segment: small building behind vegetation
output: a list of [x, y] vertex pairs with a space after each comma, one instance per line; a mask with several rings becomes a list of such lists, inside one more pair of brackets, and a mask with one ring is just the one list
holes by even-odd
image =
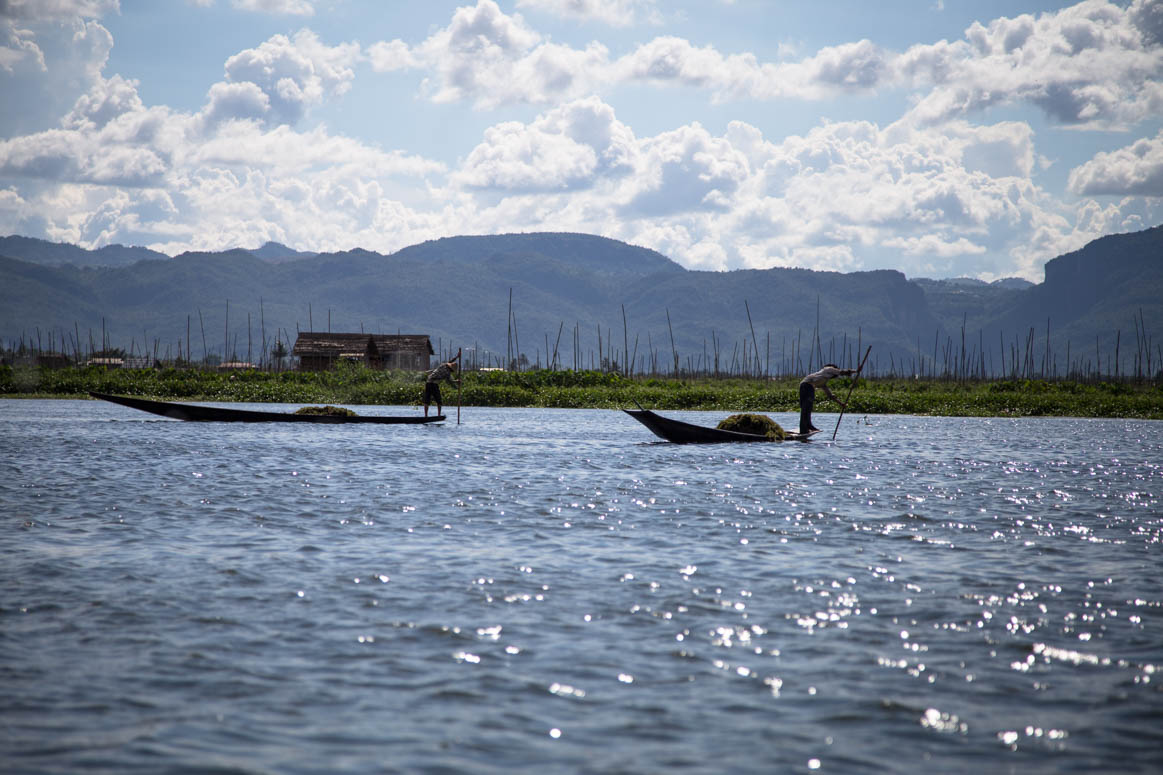
[[72, 361], [67, 354], [59, 352], [50, 351], [37, 354], [36, 359], [36, 365], [41, 368], [56, 369], [61, 369], [72, 365]]
[[124, 359], [120, 357], [103, 356], [89, 358], [86, 362], [86, 366], [97, 366], [107, 368], [122, 368], [124, 365]]
[[332, 369], [340, 361], [361, 363], [372, 369], [382, 370], [393, 369], [420, 371], [430, 369], [430, 358], [434, 353], [429, 336], [412, 334], [406, 335], [382, 335], [378, 334], [301, 332], [297, 338], [291, 354], [299, 359], [299, 369], [305, 371], [322, 371]]

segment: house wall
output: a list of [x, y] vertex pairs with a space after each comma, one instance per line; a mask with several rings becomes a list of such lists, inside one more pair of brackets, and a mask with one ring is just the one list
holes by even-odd
[[335, 360], [329, 357], [309, 355], [300, 356], [299, 367], [299, 371], [326, 371], [332, 368]]
[[[369, 367], [384, 370], [402, 370], [425, 371], [429, 369], [430, 357], [427, 352], [418, 352], [405, 350], [388, 351], [378, 361], [364, 361]], [[304, 371], [325, 371], [334, 368], [336, 359], [327, 356], [317, 355], [300, 355], [299, 360], [299, 370]]]
[[388, 369], [414, 370], [419, 371], [428, 369], [429, 357], [427, 352], [422, 353], [405, 350], [386, 352], [383, 359], [383, 368]]

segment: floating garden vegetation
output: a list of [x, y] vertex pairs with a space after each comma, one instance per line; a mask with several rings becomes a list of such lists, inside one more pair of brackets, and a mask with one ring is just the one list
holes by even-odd
[[[0, 367], [0, 396], [82, 398], [92, 391], [172, 400], [342, 404], [349, 405], [419, 405], [424, 375], [414, 372], [370, 370], [360, 365], [345, 365], [331, 372], [273, 372], [252, 370], [229, 373], [178, 369], [106, 369], [98, 366], [73, 368]], [[798, 379], [719, 378], [713, 379], [629, 378], [599, 371], [536, 370], [521, 372], [465, 372], [458, 400], [464, 406], [579, 408], [622, 408], [639, 404], [655, 410], [707, 410], [774, 413], [798, 411]], [[861, 379], [850, 397], [848, 413], [956, 416], [1058, 416], [1163, 419], [1163, 383], [1156, 381], [1118, 381], [1019, 380]], [[457, 404], [457, 390], [448, 388], [444, 396], [446, 405]], [[833, 390], [848, 389], [849, 377], [832, 381]], [[833, 412], [835, 404], [820, 400], [816, 411]]]

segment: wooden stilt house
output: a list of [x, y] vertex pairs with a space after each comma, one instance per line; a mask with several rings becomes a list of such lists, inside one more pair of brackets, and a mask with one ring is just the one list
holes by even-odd
[[430, 368], [430, 358], [434, 353], [429, 336], [412, 334], [404, 335], [391, 335], [351, 333], [300, 332], [297, 338], [291, 354], [299, 359], [299, 369], [303, 371], [323, 371], [333, 368], [339, 361], [350, 361], [364, 364], [369, 368], [381, 370], [396, 369], [422, 371]]

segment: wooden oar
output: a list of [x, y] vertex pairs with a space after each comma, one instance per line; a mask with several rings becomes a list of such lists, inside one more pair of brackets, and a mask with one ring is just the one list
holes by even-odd
[[864, 357], [861, 362], [850, 386], [850, 389], [843, 406], [833, 434], [832, 440], [835, 440], [839, 425], [853, 390], [872, 347], [869, 346]]
[[458, 383], [457, 381], [458, 393], [457, 420], [457, 424], [460, 425], [461, 393], [461, 386], [463, 379], [463, 364], [461, 361], [461, 348], [458, 348], [458, 354], [456, 358], [458, 365]]

